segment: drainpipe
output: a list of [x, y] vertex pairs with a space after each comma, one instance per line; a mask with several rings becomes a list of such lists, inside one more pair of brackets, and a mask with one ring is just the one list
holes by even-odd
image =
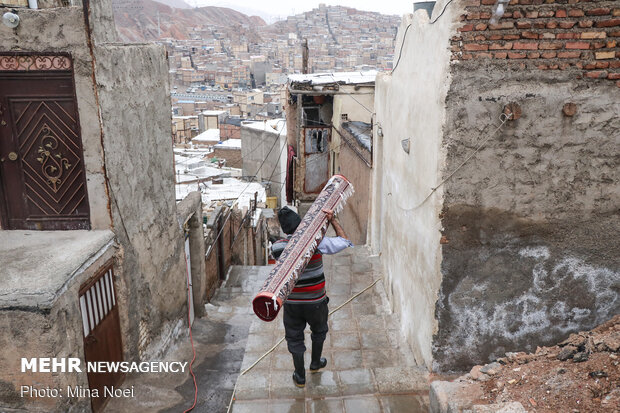
[[30, 9], [38, 9], [38, 0], [28, 0], [28, 5]]

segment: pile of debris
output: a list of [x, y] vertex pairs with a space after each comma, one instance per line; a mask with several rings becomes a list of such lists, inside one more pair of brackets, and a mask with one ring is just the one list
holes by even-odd
[[535, 353], [508, 353], [504, 357], [484, 366], [474, 366], [469, 373], [452, 382], [433, 382], [431, 388], [431, 405], [433, 412], [443, 412], [469, 410], [473, 412], [565, 412], [569, 413], [586, 412], [620, 412], [620, 314], [591, 331], [569, 335], [568, 339], [553, 347], [538, 347]]

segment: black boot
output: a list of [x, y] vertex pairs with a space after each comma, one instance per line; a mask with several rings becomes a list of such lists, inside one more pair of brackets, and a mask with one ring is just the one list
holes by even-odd
[[292, 353], [295, 370], [293, 374], [293, 380], [296, 386], [301, 388], [305, 387], [305, 376], [304, 357], [304, 353]]
[[312, 357], [310, 367], [310, 372], [315, 373], [326, 366], [327, 362], [326, 358], [321, 357], [323, 346], [323, 342], [316, 342], [312, 341]]

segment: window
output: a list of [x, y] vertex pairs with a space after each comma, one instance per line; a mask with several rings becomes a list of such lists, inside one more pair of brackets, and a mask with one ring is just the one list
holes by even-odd
[[305, 148], [307, 154], [316, 153], [326, 153], [328, 148], [329, 140], [329, 128], [314, 128], [310, 127], [305, 129], [305, 137], [306, 141]]

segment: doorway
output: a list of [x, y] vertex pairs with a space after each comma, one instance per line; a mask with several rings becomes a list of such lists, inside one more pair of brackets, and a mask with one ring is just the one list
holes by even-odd
[[13, 54], [0, 54], [0, 216], [3, 229], [52, 230], [90, 229], [90, 213], [87, 192], [82, 143], [74, 83], [72, 61], [69, 55], [38, 55], [17, 53]]

